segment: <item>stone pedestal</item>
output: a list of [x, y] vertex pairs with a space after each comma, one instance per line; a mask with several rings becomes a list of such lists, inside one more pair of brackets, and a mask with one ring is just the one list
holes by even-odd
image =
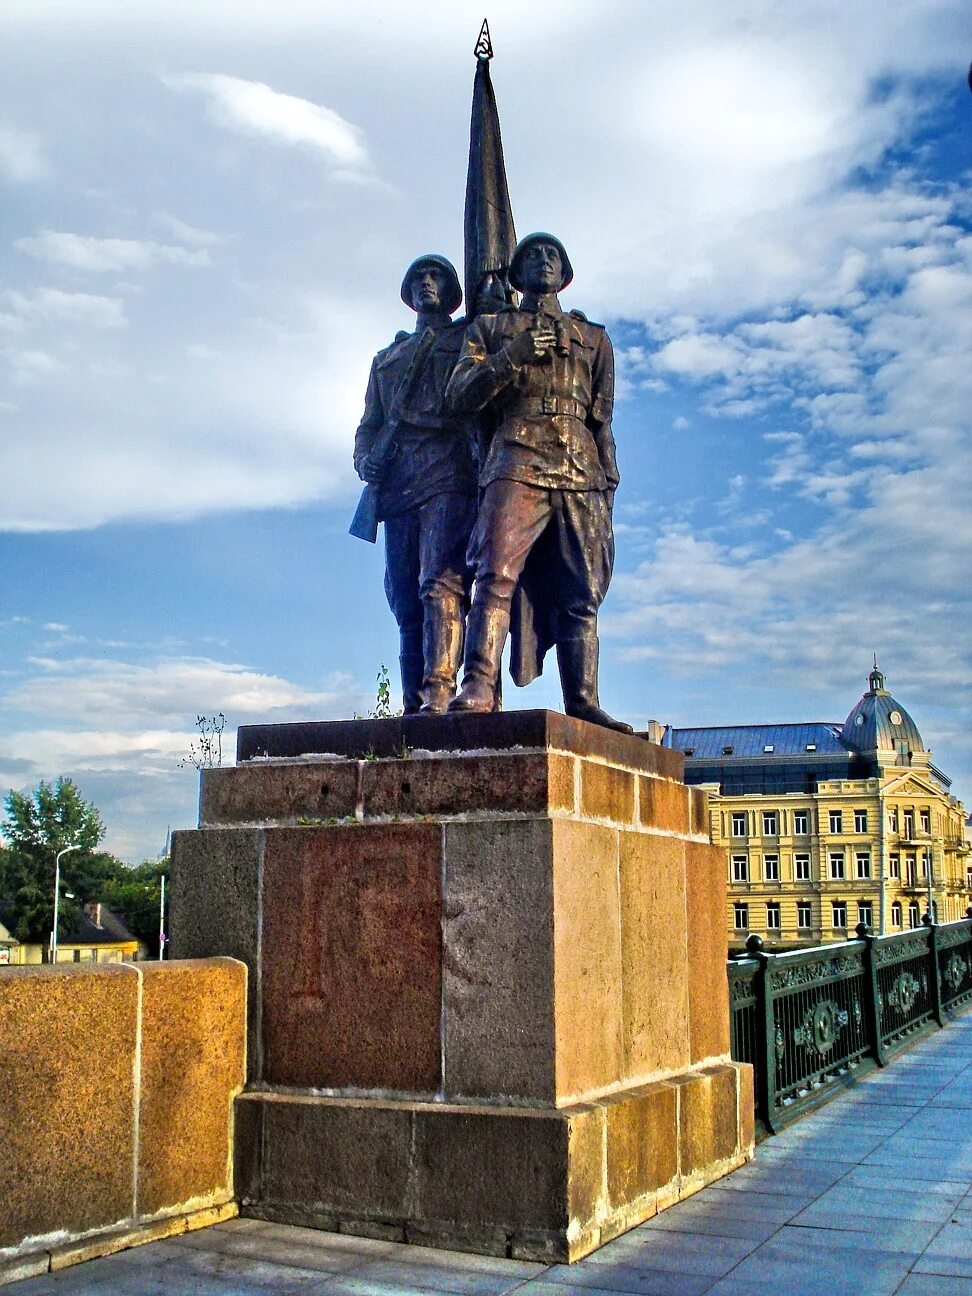
[[709, 841], [705, 795], [683, 785], [680, 754], [548, 711], [470, 717], [435, 717], [242, 728], [236, 767], [203, 771], [199, 829], [174, 835], [171, 926], [174, 956], [230, 954], [250, 966], [248, 1088], [237, 1103], [237, 1192], [244, 1214], [524, 1258], [573, 1260], [735, 1167], [753, 1153], [751, 1069], [729, 1062], [724, 861]]

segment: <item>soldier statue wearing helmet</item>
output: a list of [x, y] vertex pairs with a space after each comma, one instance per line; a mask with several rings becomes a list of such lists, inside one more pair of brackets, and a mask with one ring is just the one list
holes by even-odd
[[[451, 316], [461, 303], [462, 293], [454, 266], [443, 256], [430, 254], [417, 258], [406, 270], [401, 289], [402, 300], [418, 314], [415, 333], [402, 332], [373, 360], [365, 401], [365, 411], [355, 437], [354, 464], [359, 476], [377, 490], [377, 517], [385, 522], [385, 592], [399, 628], [401, 677], [405, 713], [444, 711], [455, 691], [471, 577], [466, 558], [467, 543], [475, 515], [476, 477], [467, 418], [446, 408], [444, 394], [462, 344], [465, 320], [453, 322]], [[395, 432], [389, 444], [387, 434], [393, 423]]]
[[477, 581], [467, 627], [463, 687], [449, 709], [460, 712], [482, 712], [494, 709], [502, 651], [513, 621], [512, 675], [522, 685], [539, 675], [546, 650], [556, 644], [566, 714], [629, 733], [632, 729], [601, 710], [597, 690], [598, 656], [597, 613], [611, 578], [614, 556], [612, 505], [618, 477], [611, 423], [614, 394], [614, 352], [605, 330], [576, 311], [563, 312], [557, 294], [571, 282], [573, 270], [562, 242], [540, 231], [519, 241], [512, 258], [508, 280], [523, 294], [521, 305], [478, 317], [470, 326], [446, 393], [448, 404], [459, 415], [487, 414], [495, 428], [479, 476], [481, 500], [469, 550]]

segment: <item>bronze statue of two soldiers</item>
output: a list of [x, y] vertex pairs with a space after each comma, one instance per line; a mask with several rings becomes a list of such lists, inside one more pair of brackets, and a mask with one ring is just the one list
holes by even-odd
[[[418, 314], [416, 332], [402, 335], [374, 358], [364, 414], [355, 439], [354, 465], [370, 491], [374, 516], [385, 521], [386, 593], [400, 630], [404, 713], [488, 712], [498, 708], [501, 653], [511, 637], [511, 675], [522, 686], [538, 676], [548, 648], [556, 646], [566, 714], [630, 733], [599, 706], [597, 613], [610, 582], [614, 557], [612, 507], [618, 476], [611, 423], [614, 394], [614, 353], [605, 329], [576, 311], [564, 313], [557, 295], [573, 278], [564, 244], [548, 233], [535, 233], [519, 241], [510, 263], [509, 284], [523, 294], [519, 305], [489, 305], [470, 321], [450, 319], [463, 298], [455, 270], [444, 257], [421, 256], [406, 271], [401, 296]], [[464, 657], [462, 689], [455, 697], [457, 669]]]

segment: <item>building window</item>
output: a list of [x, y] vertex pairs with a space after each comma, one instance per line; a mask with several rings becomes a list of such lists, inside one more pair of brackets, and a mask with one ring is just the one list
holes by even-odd
[[922, 833], [930, 834], [931, 830], [931, 824], [930, 809], [924, 808], [920, 810], [920, 824]]
[[803, 930], [809, 930], [812, 926], [812, 906], [810, 901], [797, 901], [797, 928]]
[[766, 922], [768, 931], [781, 931], [781, 908], [779, 903], [775, 902], [768, 902], [766, 908]]
[[747, 837], [747, 814], [744, 812], [733, 812], [731, 818], [731, 829], [733, 837]]
[[807, 853], [799, 853], [794, 856], [795, 878], [799, 881], [809, 881], [811, 878], [811, 870], [810, 855]]
[[927, 879], [929, 871], [929, 856], [927, 850], [922, 853], [922, 878]]
[[779, 856], [774, 854], [764, 856], [764, 879], [767, 881], [780, 881]]
[[844, 856], [843, 852], [831, 852], [829, 857], [830, 871], [830, 878], [833, 880], [843, 880], [845, 876], [844, 867]]
[[764, 836], [778, 836], [778, 815], [776, 811], [763, 812], [762, 820]]
[[734, 911], [734, 922], [736, 930], [744, 931], [749, 929], [749, 907], [747, 902], [735, 902], [733, 907]]
[[842, 833], [842, 811], [838, 810], [831, 810], [829, 813], [829, 829], [831, 833]]
[[763, 747], [763, 752], [767, 754], [769, 753], [773, 753], [776, 747], [772, 744], [765, 744]]
[[897, 833], [898, 829], [898, 811], [896, 807], [892, 807], [889, 811], [888, 820], [889, 830], [892, 832]]
[[858, 904], [858, 923], [866, 925], [870, 930], [873, 926], [873, 905], [871, 901], [860, 901]]
[[904, 834], [906, 838], [910, 840], [914, 838], [915, 834], [915, 830], [914, 809], [906, 809], [904, 812]]
[[856, 833], [866, 833], [868, 830], [868, 814], [867, 809], [856, 809], [854, 812], [854, 829]]
[[917, 901], [911, 901], [909, 904], [909, 926], [913, 929], [917, 928], [921, 925], [920, 916], [920, 910]]
[[836, 929], [845, 929], [847, 925], [847, 917], [846, 902], [842, 901], [832, 901], [832, 926]]
[[793, 830], [795, 835], [809, 835], [809, 814], [805, 811], [798, 811], [794, 813], [794, 828]]
[[892, 903], [891, 912], [891, 922], [893, 926], [900, 928], [902, 925], [902, 905], [898, 900]]
[[967, 882], [967, 889], [972, 890], [972, 865], [968, 865], [967, 868], [966, 880]]
[[871, 866], [870, 853], [867, 851], [858, 851], [856, 854], [856, 875], [858, 879], [869, 879], [871, 876]]
[[749, 880], [748, 859], [746, 855], [734, 855], [732, 858], [732, 880], [735, 882], [746, 882]]
[[892, 878], [900, 878], [900, 858], [898, 853], [891, 853], [889, 857], [889, 876]]
[[917, 884], [917, 863], [915, 853], [908, 853], [906, 856], [906, 885], [914, 888]]

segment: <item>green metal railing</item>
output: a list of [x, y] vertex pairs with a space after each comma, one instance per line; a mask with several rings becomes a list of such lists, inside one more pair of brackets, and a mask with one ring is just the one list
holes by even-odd
[[756, 1115], [765, 1132], [775, 1132], [869, 1069], [883, 1065], [915, 1039], [944, 1024], [955, 1011], [972, 1004], [972, 910], [968, 919], [944, 925], [931, 924], [897, 935], [877, 938], [859, 924], [855, 941], [774, 955], [766, 954], [760, 936], [749, 936], [746, 955], [728, 963], [732, 1059], [754, 1064]]

